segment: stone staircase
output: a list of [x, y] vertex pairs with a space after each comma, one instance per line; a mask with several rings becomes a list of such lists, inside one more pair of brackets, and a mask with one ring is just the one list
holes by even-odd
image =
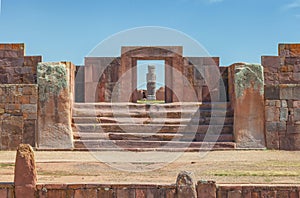
[[139, 151], [182, 151], [219, 150], [234, 149], [235, 145], [233, 138], [233, 113], [229, 108], [229, 103], [181, 103], [159, 104], [114, 103], [75, 103], [73, 107], [73, 120], [74, 144], [75, 150], [85, 150], [118, 151], [122, 150]]

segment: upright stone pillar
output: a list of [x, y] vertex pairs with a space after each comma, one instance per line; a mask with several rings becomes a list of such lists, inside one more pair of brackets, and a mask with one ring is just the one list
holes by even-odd
[[26, 144], [20, 144], [17, 150], [15, 166], [14, 184], [15, 186], [15, 197], [18, 198], [31, 197], [35, 197], [36, 186], [37, 180], [37, 175], [35, 163], [34, 153], [30, 145]]
[[217, 189], [216, 184], [214, 181], [198, 181], [197, 186], [197, 197], [200, 198], [216, 198], [217, 193]]
[[233, 84], [233, 90], [231, 98], [232, 100], [234, 111], [234, 132], [235, 142], [237, 143], [237, 147], [244, 148], [265, 148], [264, 121], [264, 88], [263, 67], [260, 65], [249, 64], [243, 63], [239, 63], [231, 66], [230, 65], [231, 81]]
[[176, 181], [176, 192], [177, 198], [196, 198], [196, 194], [195, 185], [193, 180], [192, 173], [185, 171], [183, 171], [179, 173]]
[[70, 63], [66, 62], [57, 62], [55, 63], [39, 63], [37, 69], [39, 93], [38, 106], [38, 147], [41, 148], [65, 149], [69, 148], [73, 148], [73, 142], [71, 122], [72, 108], [74, 88], [73, 89], [74, 77], [74, 65]]
[[148, 65], [147, 82], [147, 99], [150, 100], [156, 100], [156, 78], [155, 65]]

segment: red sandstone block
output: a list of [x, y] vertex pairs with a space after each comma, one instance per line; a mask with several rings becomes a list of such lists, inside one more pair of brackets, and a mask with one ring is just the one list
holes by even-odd
[[93, 197], [97, 197], [97, 189], [79, 189], [75, 190], [74, 194], [74, 198], [86, 198]]
[[8, 194], [7, 189], [0, 189], [0, 198], [7, 198]]
[[42, 56], [24, 56], [24, 65], [27, 66], [32, 66], [36, 67], [39, 62], [42, 62]]
[[24, 51], [22, 50], [0, 50], [0, 57], [3, 58], [19, 58], [24, 56]]
[[278, 49], [279, 53], [279, 56], [284, 57], [299, 57], [300, 55], [300, 44], [279, 44], [279, 51]]
[[290, 198], [299, 198], [298, 193], [297, 191], [293, 190], [294, 191], [290, 191], [290, 196], [289, 194]]
[[12, 43], [14, 44], [10, 43], [3, 43], [1, 44], [0, 45], [0, 49], [3, 50], [19, 50], [23, 49], [24, 51], [25, 47], [25, 44], [23, 43]]
[[277, 197], [284, 198], [289, 198], [289, 191], [277, 191]]
[[117, 197], [128, 198], [134, 197], [135, 193], [135, 191], [127, 188], [118, 188], [116, 194], [117, 192]]
[[136, 189], [135, 192], [135, 197], [138, 198], [146, 198], [146, 190], [144, 189]]
[[112, 198], [114, 195], [114, 190], [111, 188], [98, 188], [98, 198]]

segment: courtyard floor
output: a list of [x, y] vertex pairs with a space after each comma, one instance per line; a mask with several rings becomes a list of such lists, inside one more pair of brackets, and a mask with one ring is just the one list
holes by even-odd
[[[262, 150], [258, 151], [253, 150], [251, 151], [214, 151], [206, 153], [144, 153], [138, 153], [104, 152], [91, 153], [93, 152], [39, 151], [35, 152], [39, 183], [106, 183], [113, 184], [117, 183], [128, 184], [136, 183], [159, 184], [166, 184], [175, 183], [176, 178], [178, 173], [183, 170], [193, 172], [194, 176], [196, 180], [213, 180], [219, 183], [256, 183], [291, 184], [300, 184], [300, 152]], [[0, 151], [0, 182], [13, 182], [14, 176], [14, 164], [16, 152], [10, 151]], [[171, 162], [174, 156], [180, 156], [175, 161]], [[102, 163], [103, 159], [110, 163]], [[100, 156], [101, 160], [94, 157]], [[156, 156], [162, 156], [162, 158], [156, 158]], [[143, 158], [140, 156], [148, 156]], [[170, 158], [165, 156], [171, 156]]]

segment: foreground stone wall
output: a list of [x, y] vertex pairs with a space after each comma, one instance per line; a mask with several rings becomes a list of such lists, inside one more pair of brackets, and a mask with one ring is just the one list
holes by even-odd
[[[84, 197], [87, 198], [89, 197], [124, 198], [139, 197], [137, 198], [154, 197], [176, 198], [176, 185], [130, 184], [126, 185], [94, 184], [38, 184], [37, 187], [36, 198], [42, 198], [46, 197], [51, 198], [56, 198], [75, 197], [80, 198]], [[202, 185], [196, 185], [197, 193], [197, 198], [234, 198], [253, 197], [258, 198], [273, 197], [296, 198], [300, 197], [300, 185], [259, 185], [251, 184], [253, 185], [239, 184], [229, 184], [215, 185], [214, 182], [207, 182], [208, 184], [204, 186]], [[0, 198], [16, 198], [13, 183], [0, 184]]]
[[279, 44], [279, 56], [262, 56], [262, 65], [264, 66], [265, 88], [265, 130], [267, 143], [267, 147], [271, 149], [298, 150], [300, 149], [300, 44]]

